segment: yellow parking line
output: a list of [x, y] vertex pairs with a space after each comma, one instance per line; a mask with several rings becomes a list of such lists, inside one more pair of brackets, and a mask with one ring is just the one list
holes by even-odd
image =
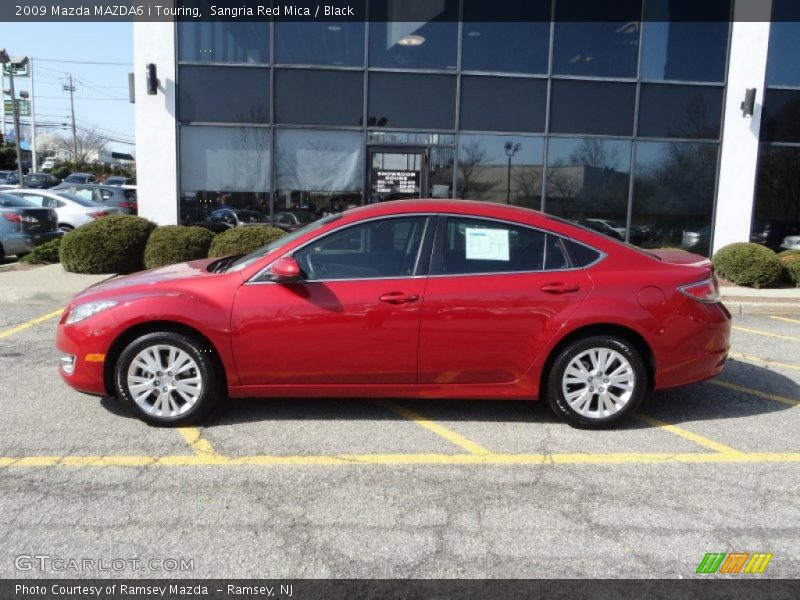
[[635, 464], [726, 463], [791, 463], [800, 462], [800, 452], [776, 453], [744, 453], [733, 452], [696, 453], [593, 453], [533, 454], [514, 454], [492, 453], [480, 455], [476, 454], [386, 454], [300, 455], [290, 456], [258, 455], [234, 457], [215, 455], [121, 456], [60, 456], [0, 457], [0, 468], [83, 467], [160, 467], [225, 466], [329, 466], [362, 465], [550, 465], [591, 464], [596, 465]]
[[412, 421], [434, 433], [446, 439], [452, 443], [466, 450], [470, 453], [476, 455], [483, 455], [490, 454], [490, 451], [470, 440], [453, 431], [426, 418], [421, 415], [394, 402], [390, 401], [378, 401], [379, 404], [400, 415]]
[[673, 434], [720, 453], [733, 454], [743, 454], [742, 452], [733, 448], [687, 430], [654, 418], [644, 415], [639, 414], [635, 416], [639, 420]]
[[774, 366], [794, 370], [800, 370], [800, 365], [797, 365], [779, 362], [771, 359], [767, 359], [755, 356], [733, 352], [729, 352], [729, 356], [735, 359], [754, 363]]
[[210, 442], [202, 437], [201, 432], [198, 428], [194, 427], [183, 427], [177, 429], [186, 442], [192, 449], [196, 455], [205, 456], [211, 455], [218, 456]]
[[800, 342], [800, 338], [771, 333], [766, 331], [736, 326], [733, 326], [732, 329], [738, 331], [780, 339], [796, 342]]
[[774, 401], [792, 406], [796, 406], [800, 405], [800, 401], [775, 394], [767, 393], [747, 387], [721, 380], [709, 380], [708, 383], [736, 391], [748, 394], [765, 399]]
[[786, 317], [774, 316], [770, 316], [771, 319], [788, 322], [800, 324], [800, 320]]
[[7, 330], [0, 332], [0, 339], [4, 339], [34, 326], [48, 320], [61, 315], [63, 311], [63, 308], [36, 318]]

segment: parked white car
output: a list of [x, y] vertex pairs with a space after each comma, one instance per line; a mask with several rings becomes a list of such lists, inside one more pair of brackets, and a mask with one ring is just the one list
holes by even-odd
[[7, 192], [23, 198], [45, 208], [54, 208], [58, 217], [58, 226], [62, 231], [67, 232], [90, 222], [96, 219], [120, 212], [118, 208], [102, 206], [92, 201], [64, 191], [55, 190], [23, 189], [14, 189]]
[[796, 250], [800, 251], [800, 235], [785, 236], [780, 246], [782, 250]]

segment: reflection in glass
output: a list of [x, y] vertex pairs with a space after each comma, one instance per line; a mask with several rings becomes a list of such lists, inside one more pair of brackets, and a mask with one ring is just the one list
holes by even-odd
[[[462, 68], [464, 70], [547, 74], [550, 30], [550, 0], [528, 0], [522, 3], [514, 0], [494, 0], [491, 4], [491, 10], [487, 10], [487, 0], [465, 0], [463, 7]], [[504, 22], [482, 22], [478, 19], [494, 11], [504, 15]]]
[[[281, 64], [323, 65], [340, 66], [362, 66], [364, 62], [364, 37], [365, 25], [363, 21], [309, 22], [296, 22], [275, 20], [275, 63]], [[355, 11], [364, 11], [357, 7]]]
[[775, 85], [800, 86], [800, 62], [797, 57], [800, 56], [800, 4], [795, 0], [772, 0], [772, 21], [770, 30], [769, 49], [767, 68], [767, 85]]
[[181, 188], [180, 219], [183, 224], [203, 220], [208, 213], [225, 206], [255, 210], [263, 214], [269, 214], [270, 149], [269, 128], [255, 127], [180, 126], [180, 174]]
[[645, 5], [645, 19], [643, 25], [641, 79], [719, 82], [724, 81], [731, 5], [731, 0], [646, 0]]
[[426, 132], [409, 132], [387, 131], [367, 131], [367, 143], [401, 143], [427, 145], [455, 145], [455, 136], [451, 134], [447, 134]]
[[460, 129], [470, 130], [544, 132], [547, 95], [547, 83], [545, 79], [475, 76], [463, 76], [461, 80], [461, 100]]
[[765, 141], [788, 142], [800, 142], [800, 90], [767, 89], [762, 110], [762, 126], [760, 140]]
[[276, 199], [276, 211], [288, 209], [307, 209], [315, 212], [317, 217], [332, 212], [338, 212], [361, 204], [363, 183], [363, 140], [360, 132], [300, 129], [294, 130], [277, 130], [275, 139]]
[[648, 137], [672, 137], [692, 139], [718, 139], [721, 127], [723, 87], [688, 86], [655, 84], [642, 84], [640, 92], [639, 127], [638, 135]]
[[269, 23], [265, 22], [190, 21], [179, 21], [177, 26], [178, 58], [183, 61], [212, 62], [260, 63], [269, 63]]
[[707, 143], [637, 142], [634, 178], [631, 243], [647, 248], [678, 247], [703, 255], [708, 255], [709, 249], [717, 163], [718, 145]]
[[617, 239], [624, 238], [627, 215], [631, 146], [630, 141], [593, 138], [573, 139], [550, 138], [548, 150], [547, 193], [545, 205], [546, 212], [579, 222], [588, 227], [599, 230]]
[[358, 126], [363, 122], [363, 73], [348, 71], [296, 69], [275, 69], [275, 115], [276, 123], [296, 124]]
[[208, 122], [269, 123], [269, 70], [265, 68], [193, 66], [180, 66], [179, 71], [178, 100], [180, 121]]
[[[368, 127], [453, 129], [455, 125], [455, 105], [456, 77], [447, 75], [371, 72], [369, 78]], [[424, 91], [424, 102], [414, 98], [415, 91]]]
[[641, 14], [641, 0], [615, 0], [614, 4], [590, 0], [560, 0], [556, 5], [556, 20], [554, 34], [553, 74], [632, 78], [636, 77]]
[[541, 205], [542, 175], [544, 141], [542, 137], [533, 136], [477, 135], [460, 135], [456, 197], [464, 199], [481, 200], [524, 206], [538, 210]]
[[455, 158], [455, 149], [452, 147], [438, 146], [440, 147], [431, 147], [429, 151], [428, 166], [427, 190], [425, 196], [429, 198], [453, 198], [453, 166]]
[[636, 90], [635, 84], [629, 83], [585, 81], [553, 80], [552, 85], [550, 131], [554, 133], [566, 133], [629, 136], [633, 134], [634, 109]]
[[784, 236], [800, 234], [800, 147], [781, 147], [762, 144], [759, 157], [756, 196], [753, 218], [753, 236], [760, 235], [764, 238], [752, 240], [775, 248], [779, 246]]
[[373, 67], [419, 68], [434, 69], [457, 69], [458, 9], [459, 0], [431, 0], [410, 3], [406, 0], [370, 0], [369, 65]]

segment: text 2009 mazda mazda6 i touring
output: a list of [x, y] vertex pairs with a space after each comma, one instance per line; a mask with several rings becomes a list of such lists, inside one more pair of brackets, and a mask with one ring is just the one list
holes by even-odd
[[634, 411], [647, 392], [704, 380], [721, 372], [729, 349], [730, 315], [721, 302], [710, 261], [684, 251], [642, 251], [583, 228], [523, 208], [466, 201], [405, 201], [369, 205], [319, 220], [245, 256], [194, 261], [118, 278], [76, 295], [61, 317], [57, 337], [63, 379], [72, 387], [91, 394], [119, 396], [142, 420], [159, 425], [180, 425], [199, 419], [222, 397], [382, 397], [547, 400], [554, 411], [573, 425], [604, 427]]

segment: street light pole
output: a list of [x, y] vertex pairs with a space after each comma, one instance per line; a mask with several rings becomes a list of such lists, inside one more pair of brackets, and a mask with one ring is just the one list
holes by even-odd
[[507, 177], [507, 194], [506, 203], [510, 205], [510, 188], [511, 182], [510, 178], [511, 174], [511, 164], [513, 156], [520, 150], [521, 144], [519, 143], [514, 143], [510, 141], [506, 141], [504, 146], [506, 154], [508, 158]]

